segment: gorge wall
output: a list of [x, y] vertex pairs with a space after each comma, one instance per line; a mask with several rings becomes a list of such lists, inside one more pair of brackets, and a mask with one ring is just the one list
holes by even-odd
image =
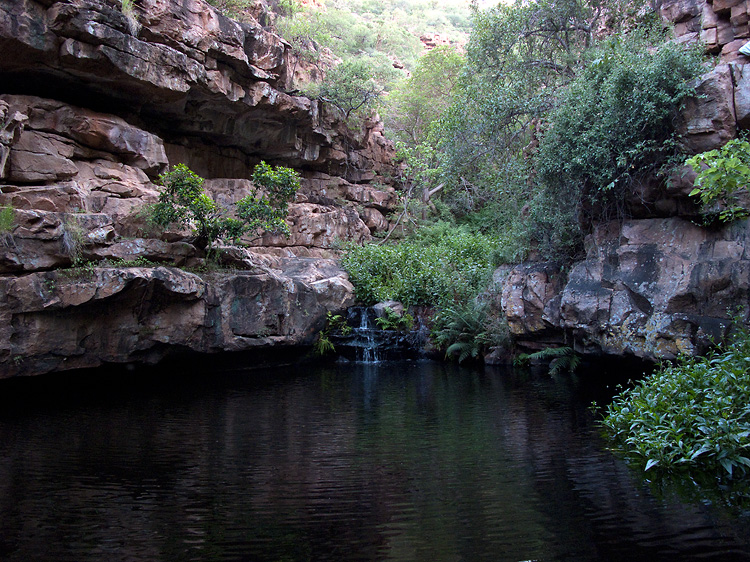
[[[123, 14], [117, 0], [0, 0], [0, 205], [15, 208], [12, 226], [0, 235], [0, 378], [116, 363], [153, 362], [182, 351], [214, 352], [310, 345], [328, 313], [354, 305], [352, 286], [333, 258], [341, 241], [361, 242], [387, 229], [398, 200], [393, 184], [392, 148], [375, 118], [352, 130], [334, 109], [291, 92], [294, 69], [288, 44], [256, 21], [241, 23], [226, 18], [200, 0], [137, 0], [131, 13]], [[583, 353], [625, 355], [655, 359], [700, 352], [726, 329], [729, 309], [749, 302], [748, 221], [713, 230], [695, 225], [699, 211], [688, 195], [693, 186], [691, 174], [676, 173], [670, 182], [647, 183], [630, 201], [631, 220], [596, 225], [587, 241], [587, 258], [564, 271], [556, 263], [528, 263], [496, 272], [501, 307], [518, 344], [529, 349], [564, 343]], [[204, 257], [191, 245], [189, 232], [155, 232], [144, 218], [144, 208], [157, 199], [157, 176], [180, 161], [207, 179], [205, 185], [217, 202], [228, 205], [250, 192], [252, 168], [260, 161], [294, 167], [302, 175], [302, 187], [288, 217], [291, 237], [266, 236], [223, 252], [223, 271], [204, 272]], [[738, 51], [750, 38], [747, 0], [664, 0], [661, 14], [672, 23], [679, 42], [701, 41], [720, 63], [703, 77], [680, 125], [688, 153], [719, 147], [750, 125], [750, 61]]]
[[[565, 344], [584, 354], [626, 355], [652, 360], [705, 352], [712, 341], [718, 341], [725, 333], [732, 314], [750, 314], [750, 224], [747, 220], [722, 227], [703, 227], [698, 207], [689, 196], [695, 175], [689, 168], [679, 170], [667, 181], [649, 182], [628, 202], [632, 219], [594, 225], [593, 233], [586, 239], [586, 258], [565, 271], [556, 263], [532, 263], [500, 268], [494, 276], [500, 291], [499, 303], [519, 344], [533, 350], [552, 344]], [[687, 104], [679, 125], [686, 153], [693, 154], [720, 147], [750, 126], [750, 59], [738, 50], [750, 41], [750, 4], [744, 0], [666, 0], [661, 3], [661, 15], [674, 26], [676, 41], [687, 43], [701, 42], [706, 51], [719, 57], [716, 65], [697, 82], [697, 95]]]
[[[0, 204], [15, 208], [13, 223], [0, 242], [0, 378], [118, 362], [155, 361], [178, 350], [213, 352], [277, 345], [309, 344], [328, 312], [353, 305], [352, 287], [331, 256], [340, 241], [362, 241], [386, 227], [398, 199], [392, 186], [391, 146], [374, 118], [357, 131], [348, 127], [338, 112], [318, 102], [290, 93], [289, 45], [253, 20], [238, 24], [200, 0], [138, 0], [127, 14], [116, 0], [0, 0]], [[199, 273], [204, 258], [189, 242], [189, 232], [155, 232], [144, 218], [144, 206], [156, 201], [158, 175], [180, 161], [207, 180], [205, 186], [219, 204], [229, 204], [249, 193], [252, 168], [262, 160], [295, 168], [302, 175], [302, 187], [289, 211], [290, 237], [266, 236], [224, 253], [225, 272]], [[139, 267], [146, 259], [162, 267]]]

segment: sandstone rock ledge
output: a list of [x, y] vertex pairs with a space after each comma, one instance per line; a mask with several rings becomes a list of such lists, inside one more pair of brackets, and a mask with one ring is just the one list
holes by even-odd
[[173, 353], [187, 350], [207, 353], [247, 350], [264, 346], [309, 345], [325, 320], [326, 311], [341, 311], [354, 303], [353, 288], [342, 271], [330, 260], [297, 258], [277, 259], [272, 267], [260, 265], [245, 271], [197, 274], [170, 267], [142, 268], [92, 268], [50, 271], [0, 279], [0, 378], [99, 366], [106, 363], [155, 362]]
[[524, 264], [496, 274], [496, 279], [503, 284], [502, 303], [511, 331], [520, 343], [532, 348], [540, 341], [564, 343], [585, 354], [629, 356], [650, 360], [671, 359], [680, 354], [694, 355], [705, 352], [712, 340], [718, 341], [725, 333], [731, 315], [737, 312], [750, 303], [750, 256], [747, 251], [750, 234], [748, 220], [718, 229], [707, 229], [680, 218], [668, 218], [606, 223], [598, 226], [588, 240], [587, 258], [575, 264], [566, 277], [555, 263]]

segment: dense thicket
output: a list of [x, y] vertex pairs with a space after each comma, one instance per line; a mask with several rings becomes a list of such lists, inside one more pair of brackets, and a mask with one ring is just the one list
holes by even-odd
[[404, 151], [411, 170], [441, 188], [441, 198], [457, 220], [497, 234], [505, 241], [507, 259], [520, 259], [536, 248], [545, 257], [574, 256], [592, 220], [625, 214], [624, 199], [638, 182], [651, 177], [675, 154], [674, 122], [682, 101], [690, 92], [690, 79], [700, 73], [700, 61], [696, 51], [668, 44], [662, 30], [646, 23], [626, 34], [615, 34], [602, 40], [604, 25], [626, 16], [609, 6], [606, 19], [601, 5], [583, 1], [553, 2], [543, 0], [515, 5], [503, 5], [474, 15], [474, 27], [467, 51], [465, 67], [451, 94], [452, 102], [428, 128], [431, 133]]

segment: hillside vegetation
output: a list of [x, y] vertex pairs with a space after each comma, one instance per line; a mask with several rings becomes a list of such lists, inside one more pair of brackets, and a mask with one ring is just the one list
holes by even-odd
[[[306, 7], [284, 0], [276, 6], [275, 26], [290, 43], [300, 61], [320, 69], [320, 80], [296, 85], [305, 93], [338, 107], [352, 123], [378, 110], [403, 162], [401, 183], [403, 206], [397, 230], [383, 243], [365, 250], [352, 249], [345, 260], [363, 301], [421, 295], [418, 302], [473, 315], [482, 306], [477, 296], [488, 286], [473, 282], [457, 293], [426, 296], [424, 275], [405, 275], [438, 266], [424, 263], [425, 256], [440, 255], [440, 267], [457, 272], [456, 279], [470, 278], [462, 272], [465, 262], [442, 263], [451, 255], [464, 255], [459, 251], [443, 252], [441, 236], [419, 235], [419, 230], [431, 225], [436, 233], [462, 232], [452, 243], [472, 244], [466, 251], [484, 260], [471, 266], [485, 271], [502, 262], [510, 263], [531, 257], [568, 261], [582, 256], [583, 238], [597, 221], [628, 217], [628, 197], [645, 182], [663, 182], [674, 166], [685, 161], [674, 126], [684, 101], [692, 94], [691, 81], [703, 71], [701, 52], [674, 44], [654, 8], [622, 0], [604, 5], [594, 0], [542, 0], [482, 7], [476, 3], [420, 1], [329, 0]], [[437, 33], [449, 40], [428, 50], [419, 37]], [[397, 254], [387, 246], [400, 237], [411, 237]], [[383, 273], [383, 262], [398, 261], [403, 271]], [[475, 250], [479, 241], [484, 241], [484, 251]]]

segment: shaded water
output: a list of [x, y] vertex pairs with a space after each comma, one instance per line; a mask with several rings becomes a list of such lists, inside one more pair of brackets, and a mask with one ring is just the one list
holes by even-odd
[[507, 371], [474, 371], [427, 363], [382, 363], [268, 372], [203, 373], [122, 377], [68, 380], [61, 386], [44, 380], [0, 387], [0, 561], [19, 561], [302, 561], [306, 560], [493, 561], [623, 561], [750, 560], [750, 516], [725, 512], [709, 502], [686, 503], [672, 496], [656, 498], [623, 463], [604, 450], [587, 407], [593, 397], [601, 399], [592, 380], [514, 374]]

